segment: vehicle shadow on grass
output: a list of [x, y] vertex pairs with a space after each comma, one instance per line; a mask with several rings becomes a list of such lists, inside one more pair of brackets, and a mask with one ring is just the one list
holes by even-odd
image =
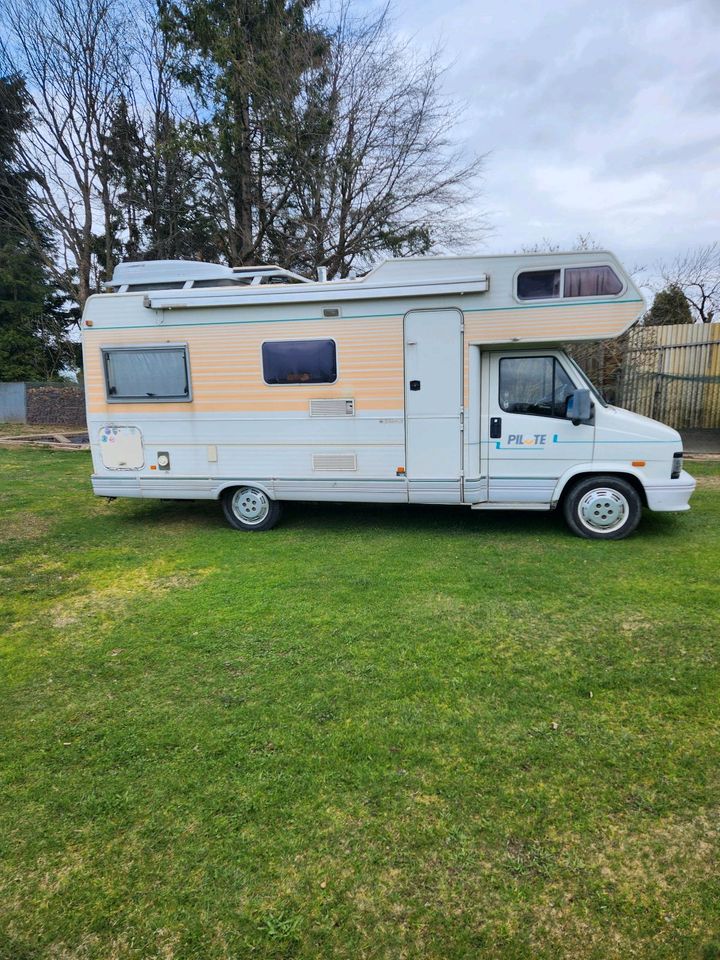
[[[561, 511], [472, 511], [468, 507], [447, 505], [350, 503], [298, 501], [284, 503], [282, 516], [277, 527], [269, 533], [276, 535], [286, 531], [294, 533], [355, 532], [359, 528], [379, 530], [390, 533], [435, 533], [446, 536], [468, 536], [517, 535], [522, 538], [562, 534], [572, 539], [572, 534], [567, 530]], [[133, 503], [121, 522], [130, 525], [179, 525], [193, 530], [225, 528], [229, 534], [235, 533], [226, 522], [220, 504], [215, 501], [146, 501], [141, 504]], [[683, 534], [683, 516], [679, 514], [657, 513], [645, 510], [640, 526], [634, 536], [647, 537], [665, 537]]]

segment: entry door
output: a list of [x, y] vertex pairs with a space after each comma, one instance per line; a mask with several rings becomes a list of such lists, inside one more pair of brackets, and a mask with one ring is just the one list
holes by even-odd
[[508, 352], [489, 353], [489, 394], [483, 433], [488, 437], [488, 500], [498, 502], [526, 502], [549, 503], [558, 478], [568, 469], [579, 463], [593, 461], [594, 424], [574, 424], [564, 417], [565, 399], [575, 388], [584, 387], [570, 365], [563, 362], [562, 354], [554, 351]]
[[459, 502], [461, 495], [462, 469], [462, 425], [463, 371], [461, 313], [453, 309], [443, 310], [421, 310], [409, 312], [405, 318], [405, 402], [406, 424], [406, 471], [410, 500], [416, 502]]

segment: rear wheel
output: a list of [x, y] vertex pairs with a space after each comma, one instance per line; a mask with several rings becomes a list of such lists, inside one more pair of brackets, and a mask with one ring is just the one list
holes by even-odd
[[564, 514], [568, 527], [577, 536], [592, 539], [617, 540], [628, 536], [637, 528], [642, 512], [642, 502], [636, 489], [628, 482], [620, 478], [608, 476], [599, 476], [578, 481], [567, 494], [564, 501]]
[[272, 499], [261, 489], [249, 486], [244, 486], [225, 490], [222, 495], [222, 503], [224, 514], [230, 525], [236, 529], [251, 532], [259, 532], [268, 530], [275, 526], [281, 516], [281, 506], [279, 502]]

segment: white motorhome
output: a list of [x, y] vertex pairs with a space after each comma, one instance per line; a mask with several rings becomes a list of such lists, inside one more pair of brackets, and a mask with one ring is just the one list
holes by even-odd
[[117, 267], [108, 293], [89, 298], [82, 320], [87, 415], [93, 461], [92, 487], [98, 496], [221, 500], [227, 520], [239, 530], [267, 530], [277, 522], [282, 500], [358, 501], [465, 505], [475, 510], [550, 510], [560, 506], [573, 533], [592, 539], [620, 539], [636, 529], [643, 507], [660, 511], [686, 511], [695, 481], [683, 470], [680, 434], [665, 425], [607, 404], [559, 343], [619, 337], [645, 309], [641, 295], [615, 257], [606, 251], [560, 254], [410, 258], [384, 261], [360, 279], [311, 281], [278, 267], [241, 268], [182, 261], [126, 263]]

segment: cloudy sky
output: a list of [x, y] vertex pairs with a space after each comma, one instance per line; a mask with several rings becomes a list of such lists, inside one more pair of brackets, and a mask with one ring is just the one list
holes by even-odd
[[487, 247], [494, 251], [511, 250], [546, 237], [566, 245], [580, 232], [590, 232], [600, 243], [615, 250], [630, 267], [645, 265], [689, 247], [720, 238], [720, 0], [509, 0], [394, 0], [395, 27], [423, 48], [439, 41], [451, 66], [444, 80], [446, 91], [468, 106], [461, 134], [470, 149], [489, 153], [482, 202], [495, 229]]

